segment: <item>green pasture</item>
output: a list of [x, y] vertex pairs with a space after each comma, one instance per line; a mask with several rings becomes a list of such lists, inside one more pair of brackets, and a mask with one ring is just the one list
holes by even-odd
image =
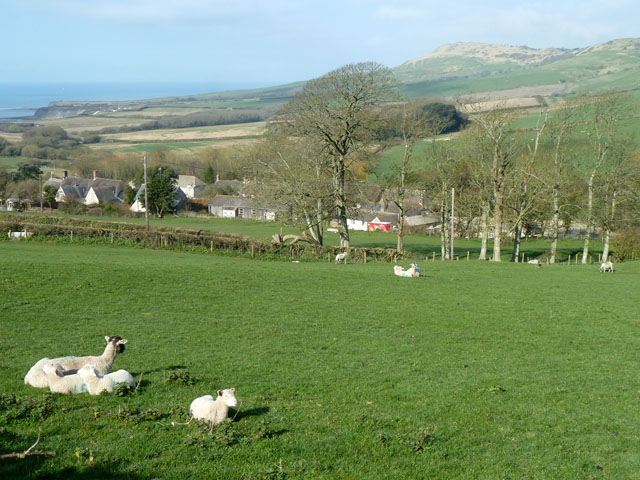
[[[0, 453], [23, 452], [41, 435], [36, 450], [56, 452], [56, 456], [0, 460], [0, 477], [28, 479], [110, 478], [119, 479], [508, 479], [632, 479], [640, 469], [637, 411], [640, 407], [637, 366], [640, 348], [636, 293], [640, 288], [640, 262], [619, 263], [614, 274], [599, 274], [597, 266], [543, 266], [466, 262], [422, 263], [424, 277], [412, 280], [394, 276], [390, 264], [354, 264], [270, 262], [164, 251], [37, 242], [1, 242], [0, 247], [0, 281], [2, 330], [0, 356]], [[23, 375], [41, 357], [102, 353], [105, 334], [128, 338], [126, 352], [116, 358], [114, 369], [127, 369], [140, 381], [138, 390], [125, 396], [53, 395], [23, 384]], [[230, 420], [212, 429], [186, 422], [189, 404], [196, 397], [234, 386], [240, 403]]]

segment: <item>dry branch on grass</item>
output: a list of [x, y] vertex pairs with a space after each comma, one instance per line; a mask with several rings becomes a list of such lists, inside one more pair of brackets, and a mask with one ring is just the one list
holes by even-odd
[[17, 452], [6, 454], [0, 455], [0, 459], [17, 458], [25, 458], [28, 456], [55, 456], [56, 452], [49, 451], [33, 450], [39, 442], [40, 440], [41, 431], [39, 431], [37, 439], [35, 443], [24, 452]]

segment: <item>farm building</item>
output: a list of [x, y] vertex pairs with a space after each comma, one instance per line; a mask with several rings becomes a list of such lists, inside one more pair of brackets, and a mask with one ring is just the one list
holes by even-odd
[[252, 199], [246, 197], [229, 195], [217, 195], [208, 205], [209, 214], [214, 216], [226, 218], [246, 218], [262, 220], [275, 220], [275, 210], [261, 206], [256, 205]]

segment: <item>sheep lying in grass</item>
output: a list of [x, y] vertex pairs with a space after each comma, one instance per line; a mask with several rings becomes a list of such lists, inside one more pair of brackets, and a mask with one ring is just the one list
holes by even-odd
[[91, 395], [97, 395], [103, 392], [113, 392], [118, 384], [122, 383], [126, 383], [133, 389], [136, 385], [135, 378], [127, 371], [122, 369], [102, 376], [98, 376], [98, 371], [91, 365], [85, 365], [78, 371], [78, 375], [82, 377], [87, 387], [88, 391]]
[[346, 264], [347, 255], [349, 255], [345, 252], [343, 253], [338, 253], [335, 257], [335, 264], [342, 263]]
[[43, 372], [43, 367], [47, 364], [52, 363], [61, 367], [65, 374], [76, 373], [78, 369], [85, 365], [93, 365], [97, 370], [99, 375], [103, 375], [109, 372], [117, 354], [125, 352], [124, 351], [127, 340], [117, 336], [105, 337], [107, 344], [102, 356], [93, 356], [75, 357], [71, 356], [51, 359], [49, 358], [44, 358], [38, 361], [28, 372], [24, 378], [25, 384], [40, 388], [48, 387], [48, 377]]
[[48, 363], [43, 366], [42, 372], [51, 392], [70, 394], [89, 392], [88, 387], [83, 378], [80, 374], [73, 374], [65, 375], [65, 371], [60, 364], [52, 363]]
[[393, 267], [394, 269], [394, 274], [398, 276], [415, 278], [419, 277], [421, 273], [419, 269], [415, 263], [413, 263], [410, 268], [406, 270], [402, 267], [397, 265]]
[[200, 419], [205, 421], [212, 426], [221, 422], [227, 417], [229, 407], [234, 407], [238, 404], [235, 395], [235, 388], [230, 389], [220, 390], [217, 393], [217, 397], [215, 401], [211, 395], [207, 395], [197, 398], [191, 403], [189, 411], [190, 416], [195, 419]]
[[614, 270], [613, 263], [610, 261], [604, 261], [606, 262], [602, 262], [600, 268], [600, 272], [614, 272]]

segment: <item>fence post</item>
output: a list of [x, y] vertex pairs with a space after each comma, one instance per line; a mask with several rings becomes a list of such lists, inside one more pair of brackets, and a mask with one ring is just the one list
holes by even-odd
[[470, 257], [470, 251], [467, 251], [467, 261], [469, 261]]
[[434, 250], [432, 253], [432, 260], [435, 264], [435, 257], [436, 255]]

